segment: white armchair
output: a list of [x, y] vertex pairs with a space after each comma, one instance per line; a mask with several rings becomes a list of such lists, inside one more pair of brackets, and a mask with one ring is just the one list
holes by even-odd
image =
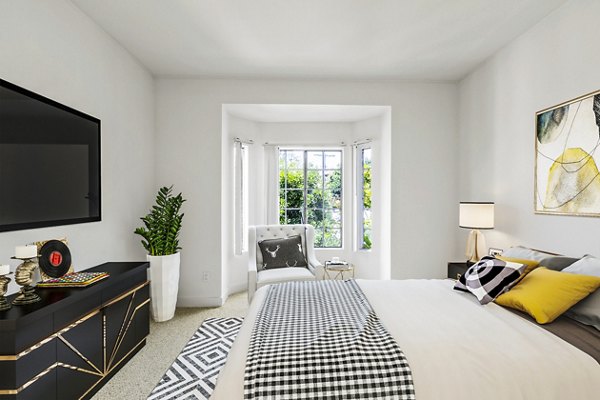
[[[248, 299], [251, 300], [256, 290], [261, 287], [270, 284], [290, 281], [322, 279], [324, 270], [322, 265], [317, 259], [314, 253], [314, 228], [310, 225], [298, 224], [296, 225], [269, 225], [253, 226], [249, 227], [249, 258], [248, 281]], [[302, 248], [304, 249], [308, 267], [292, 267], [269, 269], [264, 269], [263, 264], [262, 253], [257, 242], [268, 239], [276, 239], [290, 237], [288, 236], [300, 235], [302, 240]]]

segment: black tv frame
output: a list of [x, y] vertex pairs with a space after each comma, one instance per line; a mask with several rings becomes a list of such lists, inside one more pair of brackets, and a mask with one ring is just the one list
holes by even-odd
[[0, 225], [0, 232], [5, 232], [48, 227], [50, 227], [102, 221], [102, 193], [101, 146], [101, 120], [97, 118], [34, 92], [0, 78], [0, 86], [14, 91], [46, 104], [88, 120], [97, 124], [98, 134], [98, 144], [97, 142], [98, 156], [97, 174], [98, 180], [98, 216], [91, 217], [44, 221]]

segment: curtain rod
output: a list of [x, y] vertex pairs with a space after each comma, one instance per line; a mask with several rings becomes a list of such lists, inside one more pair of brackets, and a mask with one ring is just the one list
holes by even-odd
[[356, 146], [372, 142], [374, 140], [370, 138], [367, 138], [363, 139], [357, 140], [352, 143], [353, 146]]
[[314, 144], [300, 143], [282, 143], [266, 142], [262, 144], [264, 145], [262, 146], [269, 146], [292, 147], [315, 147], [338, 146], [345, 146], [348, 144], [344, 142], [332, 143], [318, 143]]
[[236, 137], [235, 139], [234, 137], [234, 142], [238, 143], [247, 144], [254, 144], [254, 141], [250, 139], [245, 140], [238, 137]]

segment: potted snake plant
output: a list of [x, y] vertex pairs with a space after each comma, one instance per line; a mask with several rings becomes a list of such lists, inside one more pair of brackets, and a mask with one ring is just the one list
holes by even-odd
[[179, 238], [184, 214], [180, 212], [184, 200], [181, 193], [173, 196], [171, 187], [160, 187], [156, 199], [156, 203], [145, 217], [140, 217], [145, 226], [137, 228], [134, 232], [142, 237], [141, 243], [148, 252], [147, 259], [150, 263], [148, 274], [150, 282], [151, 312], [153, 319], [158, 322], [170, 320], [174, 315], [176, 305], [179, 282], [180, 265]]

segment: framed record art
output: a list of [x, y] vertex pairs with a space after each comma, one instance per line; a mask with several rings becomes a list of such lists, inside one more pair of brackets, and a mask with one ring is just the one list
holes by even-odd
[[59, 278], [68, 273], [73, 272], [71, 261], [71, 254], [65, 238], [60, 240], [49, 240], [40, 242], [36, 242], [38, 249], [40, 273], [43, 281], [54, 278]]
[[600, 211], [600, 90], [540, 111], [536, 113], [535, 167], [534, 176], [534, 202], [535, 212], [541, 214], [549, 214], [600, 217]]

